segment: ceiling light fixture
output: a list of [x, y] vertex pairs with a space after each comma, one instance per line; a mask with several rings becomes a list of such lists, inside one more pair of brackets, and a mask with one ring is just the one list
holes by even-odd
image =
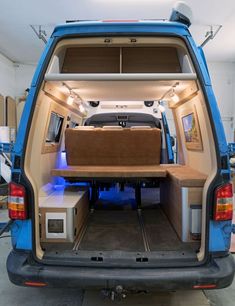
[[82, 100], [76, 92], [65, 83], [62, 83], [63, 86], [67, 88], [66, 89], [69, 91], [69, 95], [67, 99], [67, 104], [69, 105], [73, 105], [71, 104], [76, 103], [78, 106], [81, 102], [82, 104]]
[[179, 100], [179, 96], [175, 93], [175, 88], [172, 88], [170, 95], [171, 98], [173, 102], [178, 103], [180, 99]]
[[167, 100], [166, 97], [169, 97], [172, 101], [176, 103], [179, 102], [180, 98], [179, 97], [177, 93], [176, 95], [176, 87], [180, 85], [179, 84], [181, 83], [177, 82], [173, 84], [170, 89], [166, 91], [163, 95], [160, 100]]
[[71, 105], [76, 104], [80, 113], [84, 115], [86, 115], [87, 112], [86, 107], [87, 102], [84, 102], [81, 98], [74, 90], [75, 89], [70, 88], [67, 84], [63, 82], [62, 85], [69, 91], [69, 95], [67, 99], [67, 104], [71, 106]]
[[81, 105], [80, 103], [79, 107], [79, 111], [82, 113], [85, 113], [85, 108], [82, 103]]
[[166, 112], [165, 111], [164, 102], [163, 100], [159, 100], [158, 103], [158, 110], [162, 113]]
[[72, 105], [74, 101], [74, 97], [70, 92], [70, 94], [67, 99], [67, 103], [68, 105]]

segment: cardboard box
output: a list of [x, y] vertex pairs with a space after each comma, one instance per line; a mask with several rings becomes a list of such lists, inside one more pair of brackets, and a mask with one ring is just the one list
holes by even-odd
[[14, 127], [4, 126], [0, 126], [0, 143], [10, 143], [15, 142], [15, 129]]

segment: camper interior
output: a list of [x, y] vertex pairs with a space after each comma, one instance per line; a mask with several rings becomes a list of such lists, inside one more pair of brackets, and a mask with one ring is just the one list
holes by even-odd
[[[37, 98], [29, 136], [25, 160], [25, 172], [32, 185], [34, 192], [36, 254], [39, 259], [83, 265], [93, 264], [122, 266], [147, 265], [171, 265], [200, 262], [205, 256], [206, 193], [209, 185], [215, 174], [213, 169], [216, 162], [215, 146], [210, 145], [213, 139], [207, 108], [198, 78], [184, 42], [178, 38], [166, 37], [118, 37], [106, 38], [95, 38], [67, 39], [59, 42], [49, 64]], [[171, 139], [175, 135], [175, 145]]]

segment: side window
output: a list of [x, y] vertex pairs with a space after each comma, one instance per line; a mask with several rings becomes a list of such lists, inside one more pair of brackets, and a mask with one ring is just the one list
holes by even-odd
[[63, 137], [62, 136], [66, 123], [67, 112], [62, 109], [58, 107], [53, 107], [50, 111], [48, 115], [47, 123], [45, 129], [44, 139], [42, 148], [42, 152], [43, 154], [47, 153], [58, 152], [60, 149], [60, 145]]
[[70, 122], [70, 126], [68, 127], [73, 128], [75, 128], [80, 125], [76, 122], [72, 121]]
[[46, 143], [59, 143], [63, 124], [64, 120], [64, 117], [54, 112], [51, 112], [50, 120], [47, 133], [46, 139]]

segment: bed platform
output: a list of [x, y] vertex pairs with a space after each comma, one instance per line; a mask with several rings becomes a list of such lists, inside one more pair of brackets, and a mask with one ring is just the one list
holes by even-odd
[[148, 178], [166, 178], [168, 177], [175, 181], [182, 187], [203, 187], [205, 183], [207, 176], [187, 166], [177, 165], [173, 165], [169, 164], [167, 165], [164, 164], [160, 165], [133, 166], [68, 166], [65, 168], [52, 170], [52, 176], [60, 176], [66, 178], [73, 178], [89, 180], [102, 179], [108, 178], [113, 179], [124, 178], [128, 179], [135, 178], [143, 179]]
[[207, 176], [187, 166], [172, 164], [160, 164], [161, 152], [161, 130], [157, 128], [143, 128], [139, 127], [122, 129], [123, 128], [110, 129], [86, 127], [80, 127], [76, 129], [66, 129], [65, 134], [65, 147], [66, 151], [67, 167], [55, 169], [52, 169], [51, 176], [59, 176], [67, 179], [91, 181], [106, 179], [118, 180], [125, 179], [129, 179], [139, 181], [147, 179], [161, 179], [168, 178], [175, 181], [181, 187], [203, 187]]
[[144, 166], [68, 166], [63, 169], [52, 169], [52, 176], [72, 177], [89, 178], [139, 178], [162, 177], [166, 177], [167, 173], [165, 167], [158, 165], [148, 165]]

